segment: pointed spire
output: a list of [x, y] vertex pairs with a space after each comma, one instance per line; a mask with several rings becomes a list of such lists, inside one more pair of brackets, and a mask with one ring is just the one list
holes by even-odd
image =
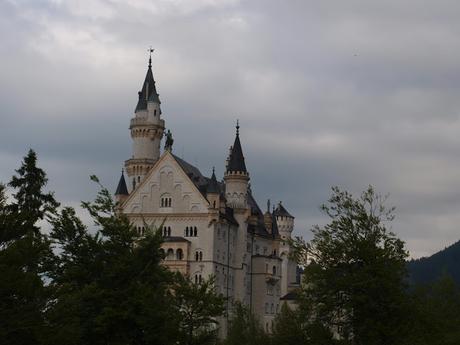
[[246, 168], [243, 154], [239, 137], [239, 131], [240, 127], [239, 125], [239, 121], [237, 121], [236, 130], [236, 135], [235, 140], [230, 152], [229, 161], [227, 167], [227, 172], [242, 172], [246, 173], [247, 172]]
[[216, 177], [215, 173], [215, 169], [213, 166], [212, 174], [211, 178], [207, 186], [206, 192], [209, 193], [219, 193], [219, 186]]
[[124, 176], [124, 172], [122, 168], [121, 175], [115, 194], [116, 195], [129, 195], [127, 188], [126, 183]]
[[152, 70], [152, 60], [151, 55], [154, 50], [150, 48], [149, 51], [150, 55], [149, 56], [149, 60], [147, 73], [142, 87], [142, 90], [138, 92], [139, 97], [137, 105], [135, 111], [136, 112], [140, 110], [147, 110], [147, 102], [155, 102], [161, 104], [156, 88]]

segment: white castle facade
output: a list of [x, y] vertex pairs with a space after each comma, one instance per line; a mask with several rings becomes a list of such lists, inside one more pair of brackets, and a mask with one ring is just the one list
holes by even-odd
[[[299, 281], [296, 263], [291, 260], [289, 255], [291, 249], [285, 240], [290, 239], [294, 226], [294, 219], [280, 203], [271, 210], [269, 202], [265, 213], [260, 209], [250, 188], [250, 174], [246, 168], [237, 124], [236, 138], [226, 162], [226, 170], [222, 181], [218, 181], [213, 170], [211, 177], [206, 177], [195, 167], [172, 153], [172, 136], [167, 132], [165, 150], [161, 153], [160, 148], [165, 126], [159, 97], [153, 76], [150, 58], [147, 72], [133, 117], [129, 123], [133, 144], [131, 158], [125, 161], [126, 181], [123, 172], [115, 194], [121, 212], [125, 213], [135, 227], [142, 232], [146, 224], [163, 224], [162, 231], [165, 240], [162, 245], [165, 255], [164, 264], [171, 269], [179, 271], [197, 283], [214, 275], [216, 289], [227, 298], [227, 307], [231, 315], [232, 301], [239, 301], [246, 305], [257, 315], [267, 331], [271, 331], [273, 320], [282, 302], [291, 300]], [[226, 329], [225, 317], [220, 324]]]

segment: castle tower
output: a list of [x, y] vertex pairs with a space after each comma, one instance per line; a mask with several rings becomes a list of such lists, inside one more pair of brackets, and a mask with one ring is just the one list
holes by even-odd
[[236, 135], [234, 143], [230, 151], [230, 154], [227, 163], [227, 168], [224, 175], [225, 187], [225, 194], [228, 205], [234, 209], [246, 209], [247, 205], [249, 174], [246, 168], [239, 137], [239, 125], [237, 122], [236, 131]]
[[273, 214], [276, 221], [281, 241], [279, 250], [281, 259], [281, 269], [283, 273], [281, 281], [281, 294], [282, 296], [288, 293], [291, 289], [292, 285], [296, 283], [296, 273], [297, 266], [295, 262], [290, 259], [291, 250], [293, 250], [287, 240], [291, 238], [292, 231], [294, 230], [294, 218], [285, 208], [280, 201], [276, 208], [274, 209]]
[[138, 101], [133, 117], [130, 122], [131, 137], [133, 141], [132, 152], [132, 157], [125, 161], [126, 172], [128, 176], [128, 188], [131, 192], [141, 182], [148, 172], [159, 158], [160, 154], [160, 144], [164, 130], [164, 120], [161, 119], [161, 112], [159, 95], [157, 92], [152, 72], [151, 55], [150, 55], [147, 73], [141, 91], [138, 92]]
[[286, 240], [291, 238], [291, 234], [294, 229], [294, 217], [286, 210], [282, 204], [281, 200], [273, 213], [276, 219], [276, 220], [281, 238], [281, 239]]

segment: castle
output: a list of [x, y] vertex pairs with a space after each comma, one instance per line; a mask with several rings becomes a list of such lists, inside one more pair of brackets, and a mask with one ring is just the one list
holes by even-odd
[[[181, 272], [196, 283], [214, 275], [216, 290], [227, 298], [227, 307], [231, 315], [232, 302], [237, 300], [248, 306], [253, 313], [258, 316], [266, 331], [270, 332], [281, 303], [292, 299], [293, 291], [299, 285], [299, 280], [296, 263], [290, 259], [291, 249], [286, 240], [290, 238], [294, 227], [294, 218], [281, 203], [271, 209], [269, 201], [265, 213], [260, 209], [250, 188], [250, 174], [246, 167], [237, 123], [235, 140], [228, 156], [223, 181], [218, 181], [213, 169], [211, 177], [204, 176], [199, 169], [172, 153], [173, 140], [170, 132], [165, 133], [165, 123], [152, 71], [151, 56], [147, 72], [130, 125], [133, 147], [132, 157], [124, 162], [127, 181], [122, 173], [115, 195], [122, 211], [141, 234], [145, 229], [145, 224], [162, 224], [164, 263], [168, 268]], [[165, 149], [161, 154], [160, 145], [164, 133], [166, 137]], [[224, 317], [220, 326], [225, 328], [227, 323]]]

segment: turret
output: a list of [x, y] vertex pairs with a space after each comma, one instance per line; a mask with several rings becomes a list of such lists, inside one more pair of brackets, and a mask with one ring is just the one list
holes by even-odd
[[216, 177], [215, 173], [215, 169], [213, 167], [212, 175], [206, 189], [206, 197], [210, 204], [210, 208], [219, 210], [220, 206], [220, 190]]
[[282, 239], [287, 239], [291, 238], [291, 234], [294, 228], [294, 218], [285, 208], [282, 204], [281, 200], [273, 213], [275, 217], [278, 227], [279, 233]]
[[115, 192], [115, 196], [116, 200], [119, 205], [123, 203], [128, 197], [129, 195], [125, 179], [123, 170], [122, 169], [121, 175], [117, 188]]
[[164, 120], [161, 119], [161, 104], [153, 76], [151, 60], [150, 55], [147, 73], [142, 88], [138, 93], [138, 100], [133, 117], [130, 122], [131, 137], [133, 141], [132, 152], [132, 157], [125, 162], [126, 171], [129, 178], [128, 186], [129, 190], [133, 190], [143, 179], [148, 172], [159, 158], [160, 154], [160, 144], [164, 130]]
[[239, 125], [237, 121], [236, 131], [236, 135], [234, 143], [231, 149], [229, 157], [228, 156], [226, 171], [224, 176], [225, 186], [225, 194], [228, 205], [235, 209], [246, 209], [247, 205], [249, 174], [246, 168], [243, 154], [239, 137]]

